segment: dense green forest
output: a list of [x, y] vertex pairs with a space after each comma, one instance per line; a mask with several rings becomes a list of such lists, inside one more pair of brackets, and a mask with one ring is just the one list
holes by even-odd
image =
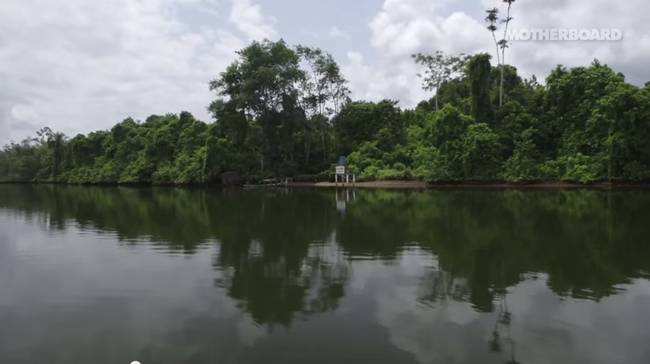
[[262, 41], [253, 43], [237, 53], [238, 59], [208, 84], [216, 99], [207, 107], [215, 121], [208, 123], [196, 119], [189, 113], [153, 115], [142, 121], [126, 119], [110, 129], [72, 137], [44, 128], [33, 138], [5, 146], [0, 153], [0, 181], [91, 183], [216, 184], [226, 175], [236, 180], [253, 182], [268, 178], [293, 178], [297, 180], [328, 180], [339, 156], [347, 156], [350, 170], [363, 180], [415, 179], [437, 182], [484, 181], [532, 182], [537, 181], [566, 181], [586, 183], [605, 181], [648, 181], [650, 177], [650, 84], [642, 88], [626, 83], [623, 75], [596, 61], [589, 66], [568, 69], [558, 65], [541, 85], [534, 79], [522, 79], [513, 66], [500, 64], [494, 67], [488, 54], [468, 56], [416, 55], [413, 60], [424, 66], [423, 87], [436, 92], [432, 99], [423, 101], [413, 109], [402, 109], [394, 99], [375, 102], [351, 100], [347, 84], [332, 56], [318, 49], [300, 46], [292, 47], [283, 42]]

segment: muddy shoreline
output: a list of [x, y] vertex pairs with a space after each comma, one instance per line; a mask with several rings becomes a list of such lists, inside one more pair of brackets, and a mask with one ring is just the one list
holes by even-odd
[[[331, 182], [293, 182], [273, 184], [247, 185], [239, 186], [247, 189], [292, 187], [290, 188], [345, 188], [378, 189], [425, 190], [446, 189], [573, 189], [650, 189], [650, 182], [600, 182], [587, 184], [556, 181], [524, 182], [518, 183], [474, 181], [435, 183], [429, 183], [424, 181], [402, 180], [392, 181], [368, 181], [344, 184]], [[160, 187], [199, 188], [222, 187], [237, 188], [238, 186], [227, 186], [216, 184], [162, 184], [140, 183], [96, 183], [82, 184], [45, 181], [33, 182], [18, 182], [0, 181], [0, 185], [49, 185], [72, 186], [133, 187]]]
[[646, 188], [650, 188], [650, 183], [630, 183], [606, 182], [587, 184], [563, 182], [556, 181], [521, 183], [493, 182], [470, 182], [448, 183], [429, 183], [422, 181], [367, 181], [363, 182], [340, 184], [336, 184], [332, 182], [288, 182], [287, 187], [320, 188], [353, 188], [376, 189], [412, 189], [416, 190], [435, 189], [603, 189]]

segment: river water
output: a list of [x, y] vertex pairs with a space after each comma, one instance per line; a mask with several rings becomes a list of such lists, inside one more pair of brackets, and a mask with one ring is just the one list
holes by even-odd
[[622, 190], [521, 191], [513, 190], [376, 191], [313, 190], [309, 189], [254, 191], [165, 188], [85, 187], [0, 185], [0, 364], [126, 364], [138, 359], [142, 364], [283, 363], [650, 363], [650, 190]]

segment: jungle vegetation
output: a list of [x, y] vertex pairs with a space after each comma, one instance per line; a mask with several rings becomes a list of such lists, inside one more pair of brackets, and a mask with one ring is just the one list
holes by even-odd
[[224, 174], [239, 176], [244, 181], [291, 177], [300, 180], [328, 179], [339, 156], [347, 156], [350, 170], [363, 180], [416, 179], [433, 182], [490, 181], [526, 182], [543, 181], [567, 181], [585, 183], [608, 181], [649, 181], [650, 174], [650, 82], [641, 88], [627, 83], [624, 76], [596, 60], [590, 66], [571, 68], [557, 66], [541, 85], [535, 78], [523, 79], [515, 67], [504, 64], [492, 65], [490, 55], [414, 55], [414, 60], [425, 68], [422, 87], [436, 94], [413, 108], [402, 109], [396, 100], [373, 101], [351, 100], [346, 81], [332, 56], [319, 49], [265, 40], [254, 42], [237, 53], [237, 60], [208, 84], [216, 99], [207, 107], [214, 120], [208, 123], [197, 119], [189, 113], [153, 115], [142, 121], [127, 118], [110, 129], [70, 137], [45, 127], [35, 137], [6, 145], [0, 152], [0, 181], [51, 182], [82, 184], [117, 183], [172, 184], [217, 184]]

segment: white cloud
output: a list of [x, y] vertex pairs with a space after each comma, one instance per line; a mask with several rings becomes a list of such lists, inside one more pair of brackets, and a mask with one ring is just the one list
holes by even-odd
[[350, 87], [354, 99], [369, 101], [377, 101], [383, 99], [389, 99], [398, 101], [402, 101], [402, 105], [407, 104], [407, 106], [409, 101], [404, 102], [404, 100], [421, 100], [426, 96], [419, 86], [415, 68], [410, 62], [400, 62], [392, 65], [384, 60], [379, 60], [380, 63], [371, 65], [367, 64], [363, 54], [356, 52], [349, 52], [347, 56], [347, 61], [342, 66], [342, 72], [346, 76], [350, 83]]
[[29, 106], [21, 104], [15, 104], [11, 109], [10, 114], [12, 118], [18, 121], [32, 122], [38, 120], [38, 113], [33, 109]]
[[342, 30], [336, 26], [332, 26], [334, 27], [331, 27], [328, 33], [328, 34], [331, 38], [340, 39], [349, 39], [350, 37], [348, 33]]
[[[502, 0], [484, 0], [469, 5], [477, 7], [476, 16], [453, 10], [458, 8], [459, 2], [420, 0], [385, 0], [381, 9], [369, 24], [371, 32], [371, 43], [379, 57], [371, 62], [357, 56], [349, 57], [347, 64], [343, 67], [346, 75], [350, 79], [353, 96], [375, 100], [383, 98], [399, 98], [403, 106], [412, 106], [429, 95], [419, 91], [420, 81], [416, 75], [419, 70], [409, 57], [412, 53], [440, 50], [449, 53], [467, 53], [488, 52], [494, 56], [494, 46], [490, 35], [485, 28], [482, 9], [494, 6], [504, 9]], [[507, 62], [519, 68], [523, 76], [528, 77], [534, 74], [543, 78], [558, 64], [570, 66], [587, 65], [596, 57], [627, 75], [630, 81], [641, 85], [650, 79], [650, 72], [645, 64], [650, 56], [650, 27], [640, 14], [650, 11], [650, 3], [641, 0], [613, 3], [605, 0], [573, 1], [555, 0], [543, 1], [522, 0], [516, 2], [513, 7], [514, 27], [539, 28], [618, 28], [625, 31], [625, 39], [620, 42], [527, 42], [514, 43], [507, 56]]]
[[441, 50], [450, 53], [474, 53], [482, 51], [490, 44], [487, 32], [483, 32], [483, 26], [480, 22], [464, 13], [458, 11], [444, 16], [441, 8], [446, 2], [434, 2], [423, 0], [386, 0], [381, 10], [369, 24], [372, 34], [371, 41], [380, 58], [371, 64], [365, 64], [362, 56], [353, 54], [349, 58], [348, 64], [343, 67], [345, 74], [350, 80], [353, 95], [370, 100], [389, 98], [401, 101], [402, 106], [412, 106], [430, 96], [420, 89], [421, 80], [416, 76], [420, 69], [415, 65], [410, 56], [418, 52], [431, 52]]
[[[650, 3], [643, 0], [632, 0], [625, 2], [612, 2], [603, 0], [577, 1], [522, 1], [514, 3], [513, 10], [514, 20], [512, 24], [514, 29], [557, 28], [597, 29], [614, 28], [624, 30], [625, 36], [621, 42], [518, 42], [512, 45], [511, 55], [507, 57], [507, 61], [517, 66], [526, 74], [546, 75], [557, 63], [572, 66], [586, 65], [596, 58], [627, 75], [630, 81], [641, 84], [650, 79], [648, 69], [644, 64], [650, 55], [650, 26], [641, 15], [650, 11]], [[481, 0], [485, 6], [498, 6], [505, 11], [500, 1], [490, 0]]]
[[386, 56], [397, 58], [402, 58], [421, 51], [442, 50], [446, 52], [475, 52], [480, 50], [488, 44], [488, 36], [482, 37], [476, 35], [483, 35], [483, 25], [475, 19], [461, 12], [454, 12], [448, 15], [444, 14], [442, 8], [443, 2], [434, 2], [422, 0], [386, 0], [381, 10], [369, 24], [372, 34], [372, 44]]
[[[220, 72], [235, 58], [234, 52], [252, 39], [287, 37], [293, 41], [316, 40], [316, 45], [343, 55], [348, 49], [339, 46], [343, 39], [360, 39], [364, 33], [346, 18], [324, 20], [320, 23], [306, 22], [295, 6], [279, 3], [264, 9], [254, 0], [120, 0], [93, 2], [82, 0], [0, 0], [0, 144], [21, 138], [46, 125], [69, 134], [109, 127], [127, 116], [143, 118], [150, 114], [189, 110], [204, 119], [208, 117], [205, 107], [212, 97], [206, 83]], [[368, 11], [353, 20], [368, 18], [369, 45], [358, 44], [342, 63], [343, 72], [351, 82], [353, 98], [375, 100], [384, 98], [399, 99], [403, 106], [412, 106], [431, 95], [420, 90], [419, 69], [410, 58], [411, 53], [441, 50], [450, 53], [494, 52], [491, 37], [485, 29], [482, 10], [493, 4], [503, 7], [502, 2], [494, 0], [385, 0], [375, 14], [370, 6], [355, 5], [357, 11]], [[624, 41], [614, 43], [514, 43], [507, 58], [525, 77], [535, 73], [542, 78], [558, 63], [574, 66], [588, 64], [596, 57], [627, 75], [629, 80], [641, 85], [650, 79], [650, 71], [646, 65], [650, 55], [650, 27], [642, 16], [650, 10], [650, 3], [641, 0], [613, 3], [602, 0], [548, 1], [518, 0], [514, 6], [514, 27], [620, 28], [625, 31]], [[272, 10], [283, 20], [282, 29], [296, 29], [290, 34], [279, 34], [276, 18], [264, 12]]]
[[[173, 15], [179, 1], [159, 0], [92, 2], [73, 0], [57, 3], [47, 0], [0, 1], [0, 75], [3, 86], [0, 90], [0, 144], [13, 140], [19, 140], [46, 125], [71, 135], [109, 127], [128, 116], [143, 118], [153, 113], [177, 112], [187, 110], [207, 119], [206, 107], [212, 97], [206, 83], [221, 72], [234, 57], [234, 51], [242, 47], [245, 43], [226, 29], [208, 30], [192, 30]], [[212, 7], [211, 1], [192, 0], [194, 6]], [[189, 0], [181, 0], [184, 5]]]
[[252, 0], [232, 0], [233, 5], [230, 15], [230, 21], [251, 40], [273, 39], [277, 37], [277, 33], [273, 26], [277, 20], [273, 17], [263, 15], [260, 5], [252, 3]]
[[[419, 250], [404, 251], [388, 268], [377, 269], [372, 261], [355, 265], [354, 273], [346, 291], [348, 296], [357, 295], [371, 298], [377, 322], [387, 329], [388, 338], [394, 346], [413, 355], [420, 363], [505, 363], [513, 354], [521, 363], [565, 363], [569, 362], [602, 363], [629, 362], [631, 357], [641, 363], [648, 356], [643, 332], [647, 329], [647, 321], [638, 317], [647, 317], [650, 298], [650, 283], [644, 280], [637, 280], [623, 286], [619, 294], [604, 298], [598, 302], [559, 296], [549, 289], [549, 275], [539, 274], [537, 279], [523, 281], [508, 288], [506, 298], [494, 297], [495, 310], [490, 313], [478, 312], [470, 301], [471, 282], [439, 269], [437, 258]], [[502, 354], [491, 352], [489, 343], [497, 329], [504, 343], [516, 343], [516, 352], [505, 346]], [[508, 326], [498, 324], [499, 307], [508, 311], [512, 320]], [[539, 345], [540, 335], [546, 335], [544, 345]], [[452, 284], [437, 285], [431, 284], [436, 280]], [[369, 291], [379, 285], [381, 290]], [[436, 296], [436, 300], [421, 299]], [[598, 330], [605, 327], [609, 330]]]

